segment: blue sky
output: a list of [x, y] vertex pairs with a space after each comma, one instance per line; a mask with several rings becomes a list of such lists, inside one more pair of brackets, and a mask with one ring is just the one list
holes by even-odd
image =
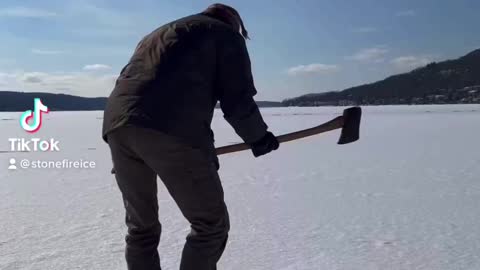
[[[253, 66], [259, 100], [279, 100], [308, 93], [337, 90], [382, 79], [390, 75], [407, 71], [430, 62], [458, 57], [480, 47], [479, 20], [480, 0], [430, 0], [414, 1], [410, 0], [394, 1], [366, 0], [362, 1], [280, 0], [237, 0], [222, 2], [233, 6], [239, 10], [252, 37], [248, 44]], [[199, 12], [214, 1], [199, 0], [139, 0], [135, 1], [119, 0], [1, 0], [0, 5], [0, 29], [2, 36], [0, 47], [0, 90], [56, 92], [85, 96], [107, 96], [110, 92], [117, 74], [126, 63], [138, 41], [146, 34], [161, 25], [177, 18]]]

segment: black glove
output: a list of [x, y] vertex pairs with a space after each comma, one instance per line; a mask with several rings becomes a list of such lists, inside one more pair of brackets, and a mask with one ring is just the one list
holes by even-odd
[[254, 156], [257, 157], [264, 155], [278, 149], [279, 147], [279, 143], [277, 139], [271, 132], [267, 132], [267, 133], [263, 138], [258, 141], [251, 144], [250, 145], [252, 151]]

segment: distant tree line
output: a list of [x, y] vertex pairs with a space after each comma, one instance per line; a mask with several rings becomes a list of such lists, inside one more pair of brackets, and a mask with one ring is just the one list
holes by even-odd
[[0, 92], [0, 111], [7, 111], [11, 112], [16, 111], [23, 111], [33, 109], [33, 102], [34, 98], [41, 98], [44, 104], [48, 106], [49, 110], [54, 111], [86, 111], [101, 110], [105, 107], [106, 101], [106, 97], [90, 98], [62, 94], [42, 93], [29, 93], [8, 91]]
[[[56, 94], [40, 92], [33, 93], [6, 91], [0, 91], [0, 111], [6, 112], [23, 111], [33, 109], [33, 102], [34, 98], [41, 98], [45, 105], [52, 111], [95, 111], [104, 110], [108, 98], [102, 97], [91, 98], [60, 94]], [[280, 107], [284, 105], [280, 102], [258, 101], [257, 104], [261, 107]]]
[[431, 63], [424, 67], [418, 68], [410, 72], [398, 75], [392, 76], [381, 81], [350, 88], [339, 92], [330, 92], [314, 94], [309, 94], [294, 98], [284, 100], [282, 103], [286, 106], [329, 106], [360, 105], [414, 104], [438, 104], [461, 103], [480, 103], [480, 49], [472, 52], [458, 59], [435, 63]]

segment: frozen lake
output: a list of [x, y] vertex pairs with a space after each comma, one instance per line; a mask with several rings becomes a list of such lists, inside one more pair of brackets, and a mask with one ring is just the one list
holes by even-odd
[[[229, 243], [218, 269], [237, 270], [320, 270], [413, 270], [480, 270], [480, 105], [449, 105], [445, 106], [399, 106], [365, 107], [360, 142], [343, 146], [336, 145], [338, 131], [285, 144], [272, 154], [255, 160], [250, 152], [222, 156], [220, 172], [231, 217], [231, 231]], [[59, 139], [61, 151], [57, 153], [11, 153], [8, 138], [32, 138], [17, 124], [21, 113], [0, 113], [0, 190], [0, 270], [54, 270], [75, 269], [126, 270], [123, 252], [125, 235], [124, 214], [120, 193], [110, 172], [111, 164], [108, 147], [101, 139], [102, 112], [51, 112], [35, 137]], [[160, 218], [164, 229], [159, 250], [163, 268], [167, 270], [177, 269], [188, 226], [163, 186], [159, 185]], [[340, 114], [343, 108], [282, 108], [262, 109], [266, 121], [276, 135], [320, 124]], [[10, 158], [50, 160], [79, 159], [96, 162], [96, 169], [44, 170], [7, 170]], [[239, 142], [239, 139], [217, 111], [213, 125], [218, 146]]]

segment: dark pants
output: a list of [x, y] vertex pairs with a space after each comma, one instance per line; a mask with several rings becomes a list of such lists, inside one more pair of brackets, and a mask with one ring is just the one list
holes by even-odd
[[128, 233], [126, 237], [126, 259], [129, 270], [161, 270], [157, 248], [160, 240], [161, 228], [158, 218], [157, 183], [156, 179], [158, 175], [175, 201], [182, 213], [191, 225], [191, 232], [187, 237], [183, 251], [180, 270], [214, 270], [225, 248], [229, 229], [229, 220], [222, 187], [214, 161], [204, 151], [192, 147], [177, 138], [152, 130], [133, 127], [124, 127], [116, 130], [107, 136], [112, 155], [117, 183], [122, 193], [126, 214], [126, 224], [128, 228]]

